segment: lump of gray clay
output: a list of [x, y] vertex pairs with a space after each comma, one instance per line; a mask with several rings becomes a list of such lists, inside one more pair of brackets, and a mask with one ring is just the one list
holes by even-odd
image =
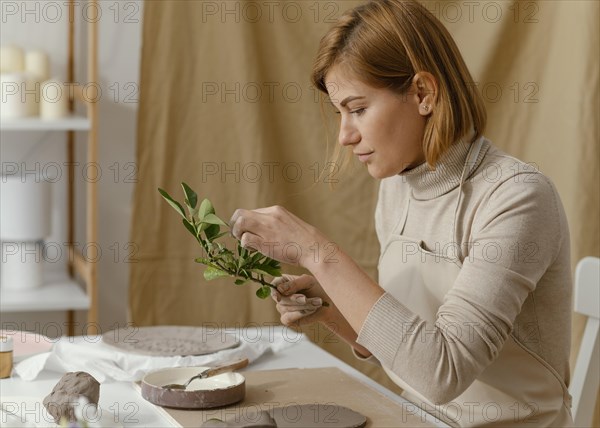
[[79, 397], [83, 397], [91, 404], [97, 406], [99, 399], [99, 394], [100, 384], [96, 379], [86, 372], [69, 372], [63, 376], [55, 386], [52, 391], [43, 401], [43, 403], [48, 412], [58, 424], [63, 417], [71, 422], [75, 422], [74, 406], [77, 406]]
[[217, 419], [211, 419], [204, 422], [201, 426], [201, 428], [277, 428], [277, 424], [269, 414], [267, 411], [262, 411], [258, 414], [254, 413], [241, 415], [224, 421]]

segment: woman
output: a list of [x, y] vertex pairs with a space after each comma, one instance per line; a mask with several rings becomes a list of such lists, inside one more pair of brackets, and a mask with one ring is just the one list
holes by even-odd
[[[273, 294], [284, 325], [322, 322], [350, 344], [358, 357], [379, 362], [391, 378], [405, 390], [404, 395], [422, 408], [454, 426], [566, 426], [572, 424], [568, 390], [571, 305], [571, 281], [568, 225], [557, 192], [548, 178], [493, 146], [482, 134], [487, 118], [481, 96], [472, 90], [471, 77], [449, 32], [424, 8], [414, 1], [378, 0], [348, 11], [322, 39], [312, 77], [314, 84], [328, 96], [340, 115], [339, 144], [359, 157], [373, 177], [381, 181], [375, 217], [380, 244], [379, 283], [374, 282], [349, 256], [339, 249], [334, 263], [314, 259], [314, 244], [325, 246], [328, 240], [321, 232], [280, 207], [236, 211], [231, 220], [234, 235], [246, 246], [256, 248], [283, 262], [301, 265], [313, 275], [288, 276], [274, 280], [278, 291]], [[286, 243], [293, 243], [300, 253], [284, 251]]]

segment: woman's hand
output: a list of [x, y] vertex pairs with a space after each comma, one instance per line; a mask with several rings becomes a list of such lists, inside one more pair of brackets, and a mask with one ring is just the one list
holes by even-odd
[[272, 281], [272, 285], [276, 286], [277, 290], [272, 290], [271, 296], [277, 303], [276, 307], [281, 316], [281, 323], [287, 326], [309, 324], [315, 322], [325, 322], [328, 317], [329, 308], [322, 306], [323, 301], [331, 301], [313, 276], [309, 275], [284, 275]]
[[[273, 280], [271, 284], [276, 286], [278, 290], [272, 290], [271, 296], [277, 303], [276, 307], [280, 314], [280, 322], [287, 326], [299, 326], [312, 323], [319, 322], [343, 339], [365, 358], [371, 355], [367, 349], [356, 343], [356, 333], [313, 276], [309, 275], [284, 275]], [[323, 301], [330, 302], [328, 307], [321, 306]]]
[[309, 268], [310, 261], [318, 261], [319, 254], [325, 254], [328, 248], [335, 244], [328, 243], [323, 234], [279, 205], [267, 208], [252, 210], [237, 209], [230, 220], [231, 229], [233, 236], [238, 239], [243, 247], [256, 250], [269, 257], [290, 265], [297, 265]]

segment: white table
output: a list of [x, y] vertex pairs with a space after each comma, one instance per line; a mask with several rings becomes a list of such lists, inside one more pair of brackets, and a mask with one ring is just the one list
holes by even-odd
[[[275, 354], [269, 352], [258, 359], [244, 370], [266, 370], [290, 368], [305, 368], [336, 367], [378, 391], [399, 404], [410, 405], [405, 399], [382, 386], [365, 375], [317, 346], [304, 336], [290, 329], [272, 328], [263, 328], [263, 334], [284, 334], [287, 340], [296, 344]], [[153, 405], [142, 398], [138, 389], [130, 382], [113, 382], [101, 384], [100, 408], [108, 411], [117, 423], [125, 427], [170, 427], [177, 426]], [[36, 397], [40, 400], [48, 394], [63, 374], [45, 371], [34, 382], [27, 382], [18, 378], [0, 379], [0, 398], [25, 396]], [[423, 413], [427, 421], [436, 426], [447, 427], [444, 423], [427, 414]], [[34, 404], [21, 403], [30, 414], [35, 414], [36, 410]]]

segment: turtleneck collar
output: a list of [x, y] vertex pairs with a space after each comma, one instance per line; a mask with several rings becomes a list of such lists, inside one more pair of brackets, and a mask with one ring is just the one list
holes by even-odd
[[[427, 200], [436, 198], [445, 194], [451, 191], [459, 186], [462, 172], [466, 162], [468, 153], [472, 143], [470, 138], [464, 138], [451, 146], [439, 159], [435, 169], [431, 169], [426, 162], [408, 171], [399, 174], [400, 177], [408, 183], [412, 190], [412, 197], [418, 200]], [[483, 145], [473, 167], [473, 171], [479, 165], [489, 146], [488, 140], [484, 139]]]

